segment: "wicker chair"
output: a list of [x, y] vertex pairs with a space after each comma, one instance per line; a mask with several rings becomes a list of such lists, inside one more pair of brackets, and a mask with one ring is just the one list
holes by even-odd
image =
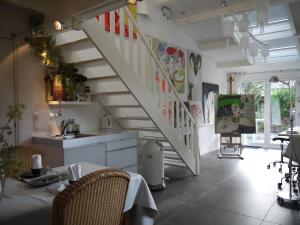
[[14, 163], [9, 166], [8, 172], [8, 176], [17, 177], [19, 176], [21, 172], [23, 172], [32, 168], [32, 155], [36, 154], [40, 154], [42, 157], [43, 163], [45, 163], [45, 153], [41, 150], [32, 146], [18, 146], [14, 147], [17, 159], [20, 161], [20, 166], [19, 163]]
[[122, 225], [123, 210], [125, 202], [130, 176], [126, 173], [117, 169], [103, 169], [89, 174], [83, 177], [69, 186], [55, 197], [53, 204], [53, 219], [52, 224], [55, 225]]

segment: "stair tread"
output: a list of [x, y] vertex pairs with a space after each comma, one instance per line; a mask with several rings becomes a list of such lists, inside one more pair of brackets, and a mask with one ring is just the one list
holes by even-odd
[[125, 120], [151, 120], [151, 118], [142, 116], [123, 116], [121, 117], [116, 117], [116, 119]]
[[164, 164], [167, 165], [182, 167], [186, 167], [186, 165], [182, 160], [172, 159], [164, 159]]
[[91, 63], [98, 62], [103, 62], [107, 60], [103, 58], [97, 58], [95, 59], [82, 60], [73, 62], [75, 64], [78, 66], [78, 65]]
[[129, 130], [144, 131], [159, 132], [161, 131], [157, 128], [153, 128], [143, 127], [132, 127], [130, 128], [125, 128]]
[[71, 46], [79, 43], [84, 42], [89, 40], [88, 37], [84, 37], [86, 38], [79, 39], [72, 41], [61, 44], [55, 45], [58, 47], [62, 48]]
[[147, 141], [145, 140], [157, 141], [161, 142], [162, 141], [166, 141], [166, 138], [162, 137], [139, 137], [140, 140], [144, 140]]
[[141, 106], [139, 105], [106, 105], [106, 107], [113, 108], [141, 108]]
[[111, 75], [107, 76], [97, 77], [92, 77], [88, 78], [88, 81], [93, 81], [108, 80], [118, 79], [120, 78], [116, 75]]
[[102, 92], [92, 93], [92, 95], [126, 95], [130, 94], [130, 91], [114, 91], [112, 92]]

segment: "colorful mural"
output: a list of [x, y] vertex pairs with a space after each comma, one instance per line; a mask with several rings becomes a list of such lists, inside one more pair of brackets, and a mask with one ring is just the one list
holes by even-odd
[[216, 111], [215, 124], [215, 133], [255, 133], [256, 129], [255, 110], [254, 95], [221, 95], [217, 97], [217, 102], [215, 110]]
[[[152, 41], [152, 46], [157, 55], [158, 58], [169, 74], [170, 75], [170, 79], [172, 82], [178, 93], [184, 94], [185, 92], [186, 75], [185, 68], [185, 50], [183, 49], [167, 43], [163, 41], [153, 38]], [[157, 68], [156, 75], [156, 79], [159, 83], [159, 78], [158, 73], [160, 72]], [[162, 84], [163, 91], [165, 91], [165, 81], [163, 81]]]

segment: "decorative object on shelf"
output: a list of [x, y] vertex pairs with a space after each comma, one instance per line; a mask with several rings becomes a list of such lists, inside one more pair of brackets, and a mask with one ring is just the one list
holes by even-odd
[[189, 82], [188, 85], [188, 92], [189, 90], [188, 96], [188, 100], [191, 101], [192, 99], [192, 90], [194, 86], [195, 85], [191, 82]]
[[219, 95], [219, 85], [215, 84], [207, 83], [203, 83], [202, 87], [203, 93], [203, 100], [204, 118], [204, 123], [214, 123], [214, 105], [215, 97], [218, 93]]
[[55, 46], [55, 41], [52, 35], [48, 34], [40, 28], [38, 31], [33, 31], [27, 36], [26, 40], [33, 48], [36, 56], [38, 56], [42, 63], [45, 67], [45, 71], [46, 101], [73, 101], [78, 100], [83, 101], [84, 87], [84, 82], [88, 80], [86, 77], [78, 73], [78, 69], [76, 69], [74, 63], [65, 63], [59, 47]]
[[[22, 162], [18, 159], [14, 146], [8, 143], [7, 137], [11, 135], [13, 132], [11, 123], [14, 121], [22, 119], [23, 109], [24, 111], [25, 107], [23, 104], [18, 104], [14, 105], [9, 105], [6, 114], [7, 120], [5, 124], [1, 127], [0, 128], [0, 150], [1, 148], [0, 155], [0, 202], [4, 193], [5, 185], [5, 180], [6, 174], [10, 174], [16, 171], [8, 171], [12, 169], [17, 170], [22, 167]], [[14, 166], [13, 167], [10, 165], [14, 164]]]

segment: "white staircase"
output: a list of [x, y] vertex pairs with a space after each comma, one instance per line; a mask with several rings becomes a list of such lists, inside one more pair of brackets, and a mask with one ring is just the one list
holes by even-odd
[[[119, 34], [112, 32], [106, 32], [103, 15], [98, 19], [92, 19], [82, 24], [82, 31], [69, 30], [58, 34], [56, 38], [57, 45], [61, 46], [63, 55], [66, 61], [75, 63], [81, 73], [88, 77], [88, 81], [95, 98], [112, 116], [120, 124], [123, 129], [139, 131], [140, 140], [152, 140], [161, 142], [165, 144], [165, 164], [188, 167], [194, 175], [199, 175], [199, 151], [198, 130], [194, 120], [176, 91], [163, 67], [152, 50], [148, 39], [141, 32], [127, 8], [117, 9], [119, 17], [119, 24], [115, 25], [115, 11], [110, 12], [110, 31], [114, 31], [117, 25], [120, 30]], [[161, 87], [163, 79], [166, 87], [164, 92]], [[125, 24], [127, 20], [128, 33], [125, 30]], [[156, 67], [159, 73], [155, 76]]]

